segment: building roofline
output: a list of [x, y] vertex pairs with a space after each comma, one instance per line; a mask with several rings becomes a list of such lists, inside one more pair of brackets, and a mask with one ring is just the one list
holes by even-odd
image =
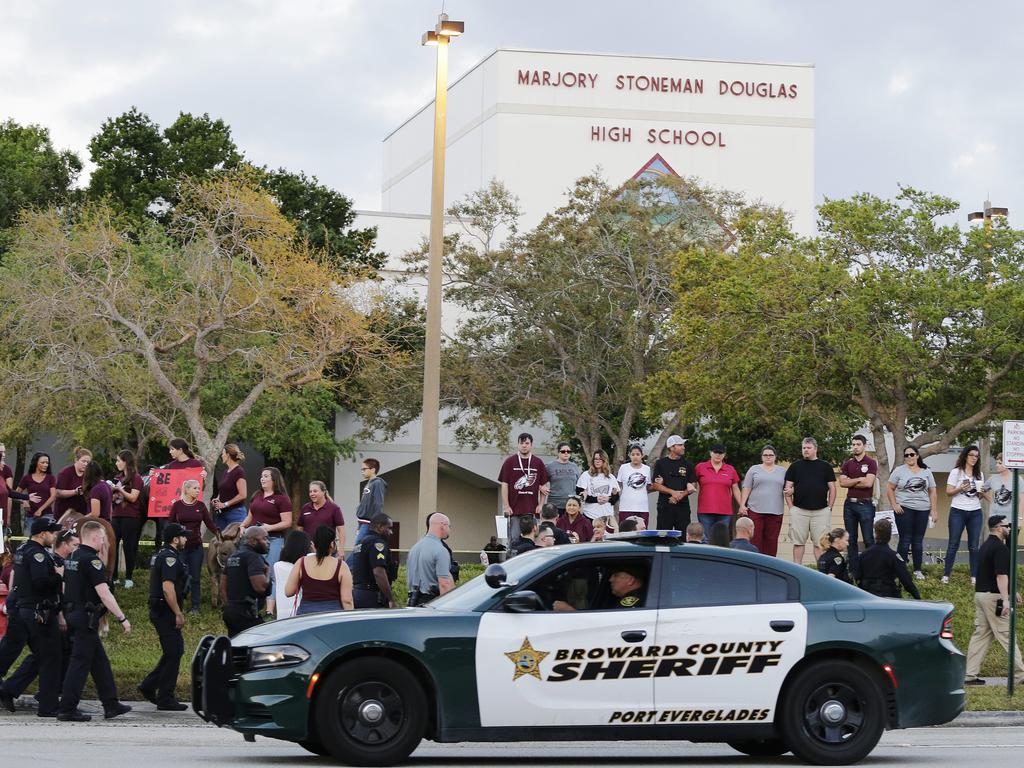
[[[759, 61], [734, 59], [720, 59], [700, 57], [696, 58], [677, 56], [661, 56], [649, 54], [628, 54], [620, 53], [535, 49], [519, 47], [498, 47], [478, 61], [465, 72], [449, 84], [450, 90], [497, 54], [503, 52], [577, 56], [581, 55], [608, 58], [623, 58], [697, 62], [723, 64], [741, 64], [815, 69], [813, 63]], [[435, 99], [431, 99], [420, 108], [416, 110], [393, 130], [386, 134], [382, 141], [386, 141], [432, 105]]]

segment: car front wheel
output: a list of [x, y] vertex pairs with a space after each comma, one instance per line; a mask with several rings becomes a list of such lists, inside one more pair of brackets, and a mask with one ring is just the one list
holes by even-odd
[[788, 745], [779, 739], [758, 739], [756, 740], [730, 741], [729, 744], [732, 748], [746, 755], [757, 757], [775, 757], [780, 756], [790, 751]]
[[845, 765], [858, 762], [868, 755], [878, 743], [885, 726], [885, 700], [879, 684], [867, 671], [853, 662], [838, 660], [814, 664], [799, 672], [781, 702], [779, 723], [784, 741], [796, 756], [809, 763], [820, 765]]
[[351, 765], [388, 766], [404, 761], [422, 740], [427, 719], [427, 699], [419, 682], [412, 673], [395, 661], [378, 658], [363, 658], [345, 663], [330, 673], [317, 698], [316, 713], [317, 735], [334, 758]]

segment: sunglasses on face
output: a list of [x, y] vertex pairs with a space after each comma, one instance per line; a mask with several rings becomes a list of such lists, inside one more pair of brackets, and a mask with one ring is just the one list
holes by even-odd
[[571, 453], [571, 450], [567, 449], [559, 449], [559, 451], [557, 451], [561, 454], [564, 453], [566, 454]]
[[915, 453], [905, 453], [903, 454], [904, 458], [913, 457], [917, 456], [917, 454]]

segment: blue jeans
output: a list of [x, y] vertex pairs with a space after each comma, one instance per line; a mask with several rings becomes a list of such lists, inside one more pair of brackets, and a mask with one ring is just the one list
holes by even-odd
[[950, 509], [948, 526], [949, 536], [944, 569], [944, 575], [948, 577], [951, 573], [960, 544], [960, 539], [965, 527], [967, 529], [969, 553], [970, 573], [972, 577], [976, 577], [978, 554], [982, 525], [982, 514], [981, 510], [966, 511], [954, 507]]
[[923, 541], [927, 527], [930, 513], [930, 509], [914, 509], [903, 506], [903, 513], [894, 515], [899, 537], [897, 552], [902, 559], [906, 562], [908, 552], [912, 551], [913, 565], [913, 571], [921, 571], [923, 559]]
[[279, 560], [284, 541], [284, 536], [277, 535], [269, 537], [269, 551], [265, 558], [270, 568], [271, 586], [271, 596], [273, 596], [274, 576], [274, 564]]
[[295, 615], [304, 615], [316, 613], [342, 610], [342, 606], [338, 600], [330, 600], [312, 601], [302, 600], [300, 603]]
[[235, 523], [241, 523], [245, 518], [247, 514], [247, 510], [245, 504], [240, 504], [234, 507], [222, 509], [214, 514], [214, 521], [218, 528], [222, 531], [229, 525]]
[[[200, 608], [201, 592], [202, 567], [205, 557], [205, 552], [204, 547], [200, 546], [192, 549], [186, 549], [183, 554], [183, 558], [188, 568], [191, 580], [190, 585], [191, 603], [192, 609], [198, 611]], [[184, 611], [184, 606], [179, 607]]]
[[859, 574], [858, 533], [862, 535], [865, 549], [874, 544], [873, 529], [875, 506], [871, 499], [855, 499], [847, 498], [844, 504], [843, 512], [844, 528], [849, 532], [849, 542], [848, 553], [850, 574], [856, 578]]
[[369, 530], [369, 523], [365, 523], [359, 522], [356, 535], [352, 545], [352, 550], [345, 559], [350, 569], [354, 567], [354, 556], [355, 548], [367, 534]]
[[[717, 523], [724, 521], [728, 525], [731, 515], [725, 515], [702, 513], [697, 513], [698, 520], [702, 525], [704, 529], [704, 537], [702, 543], [707, 544], [709, 541], [712, 526]], [[730, 532], [730, 539], [733, 537]]]

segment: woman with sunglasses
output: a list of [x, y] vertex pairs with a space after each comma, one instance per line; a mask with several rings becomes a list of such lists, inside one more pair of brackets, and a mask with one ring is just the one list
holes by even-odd
[[925, 579], [922, 571], [923, 553], [923, 541], [929, 519], [934, 523], [937, 519], [937, 494], [934, 476], [921, 457], [917, 446], [908, 445], [903, 452], [904, 463], [891, 472], [886, 488], [887, 497], [895, 516], [896, 525], [899, 535], [898, 553], [906, 562], [908, 550], [912, 551], [914, 576], [918, 580]]
[[614, 506], [620, 497], [620, 490], [617, 479], [611, 474], [607, 455], [602, 449], [593, 452], [588, 470], [581, 474], [576, 482], [577, 491], [583, 499], [583, 513], [593, 521], [600, 519], [604, 521], [607, 528], [613, 532], [616, 528], [614, 513]]
[[545, 465], [549, 479], [549, 487], [547, 502], [554, 504], [560, 515], [564, 513], [567, 500], [575, 494], [576, 482], [582, 472], [581, 468], [571, 459], [572, 451], [570, 444], [566, 442], [560, 442], [557, 447], [557, 459], [549, 462]]
[[984, 486], [985, 479], [980, 467], [980, 451], [977, 445], [967, 445], [961, 452], [954, 467], [947, 479], [946, 494], [952, 498], [948, 525], [949, 535], [942, 584], [948, 583], [960, 544], [960, 538], [965, 528], [967, 529], [971, 583], [975, 583], [982, 525], [982, 500], [988, 500], [989, 496]]
[[765, 445], [761, 452], [762, 463], [751, 466], [744, 476], [740, 500], [739, 516], [749, 516], [755, 523], [754, 536], [751, 542], [763, 554], [776, 556], [785, 507], [784, 487], [785, 483], [785, 468], [776, 464], [776, 451], [772, 445]]

